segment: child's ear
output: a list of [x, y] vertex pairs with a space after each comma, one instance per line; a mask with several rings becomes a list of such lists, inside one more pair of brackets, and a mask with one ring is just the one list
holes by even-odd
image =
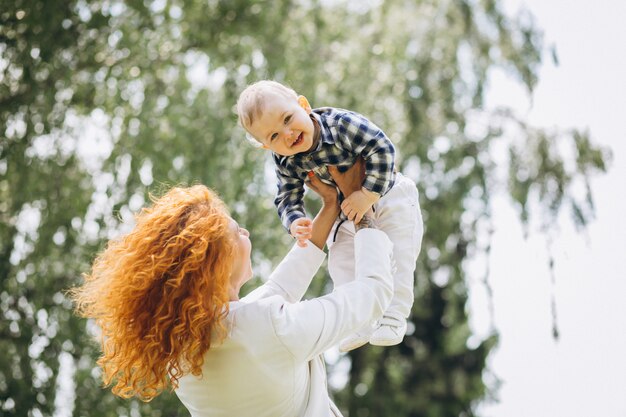
[[308, 101], [305, 96], [301, 95], [298, 98], [298, 102], [301, 107], [308, 113], [306, 114], [310, 114], [312, 110], [310, 105]]
[[265, 144], [261, 144], [261, 148], [265, 150], [269, 150], [269, 147]]

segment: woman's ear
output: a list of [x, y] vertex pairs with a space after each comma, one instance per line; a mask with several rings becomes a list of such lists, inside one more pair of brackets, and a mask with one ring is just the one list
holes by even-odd
[[298, 102], [301, 107], [309, 114], [311, 113], [312, 109], [308, 101], [305, 96], [301, 95], [298, 98]]

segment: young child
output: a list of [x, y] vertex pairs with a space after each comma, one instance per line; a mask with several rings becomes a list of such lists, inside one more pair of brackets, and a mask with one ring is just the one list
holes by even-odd
[[336, 166], [343, 172], [361, 157], [365, 160], [365, 178], [360, 191], [354, 192], [342, 201], [341, 208], [345, 217], [337, 221], [334, 236], [328, 240], [329, 255], [328, 268], [335, 286], [354, 280], [354, 227], [370, 209], [374, 210], [374, 218], [379, 228], [387, 234], [394, 245], [395, 270], [394, 275], [394, 297], [383, 318], [342, 341], [339, 348], [343, 351], [352, 350], [368, 342], [374, 345], [387, 346], [399, 344], [403, 339], [414, 298], [414, 272], [421, 245], [423, 226], [415, 182], [395, 171], [393, 145], [383, 131], [360, 114], [346, 110], [328, 107], [312, 109], [305, 97], [296, 95], [295, 91], [275, 81], [264, 80], [248, 86], [241, 94], [237, 103], [238, 120], [248, 134], [264, 148], [272, 151], [278, 182], [278, 188], [275, 203], [282, 223], [302, 247], [311, 235], [312, 221], [305, 216], [303, 200], [305, 179], [314, 172], [322, 181], [335, 185], [326, 166]]

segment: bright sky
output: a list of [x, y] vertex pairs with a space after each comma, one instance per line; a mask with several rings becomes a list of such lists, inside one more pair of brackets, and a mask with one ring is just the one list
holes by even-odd
[[[535, 16], [539, 27], [545, 31], [545, 45], [555, 44], [560, 62], [558, 68], [546, 57], [532, 104], [518, 87], [501, 75], [494, 77], [489, 98], [492, 104], [505, 103], [515, 108], [535, 126], [589, 129], [594, 142], [613, 148], [613, 161], [608, 175], [597, 176], [592, 183], [597, 217], [583, 234], [576, 233], [567, 215], [559, 223], [561, 231], [552, 248], [555, 257], [556, 283], [552, 286], [546, 258], [546, 241], [535, 229], [525, 241], [516, 213], [505, 198], [496, 199], [493, 206], [496, 227], [490, 263], [495, 309], [495, 323], [500, 333], [500, 345], [490, 357], [490, 368], [502, 381], [498, 403], [480, 406], [479, 414], [484, 417], [626, 417], [626, 278], [626, 91], [626, 0], [610, 0], [592, 2], [581, 0], [502, 0], [508, 15], [524, 4]], [[477, 281], [471, 284], [470, 306], [474, 331], [484, 335], [489, 327], [484, 287]], [[560, 340], [554, 341], [551, 335], [550, 293], [555, 294]]]

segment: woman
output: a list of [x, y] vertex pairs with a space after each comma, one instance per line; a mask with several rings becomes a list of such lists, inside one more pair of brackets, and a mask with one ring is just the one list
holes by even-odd
[[[135, 229], [119, 240], [112, 241], [97, 258], [83, 286], [72, 290], [79, 314], [94, 319], [102, 330], [103, 354], [97, 363], [102, 367], [104, 383], [113, 385], [113, 393], [123, 397], [136, 396], [149, 401], [170, 384], [193, 416], [341, 416], [328, 394], [322, 353], [344, 337], [381, 316], [392, 298], [391, 264], [391, 243], [384, 233], [373, 229], [368, 221], [362, 221], [355, 239], [356, 279], [325, 296], [307, 301], [301, 299], [325, 256], [322, 249], [339, 211], [336, 191], [312, 176], [309, 185], [322, 197], [323, 205], [314, 222], [313, 233], [306, 248], [295, 245], [265, 283], [244, 298], [239, 299], [239, 289], [252, 277], [249, 233], [232, 219], [220, 199], [206, 187], [174, 188], [138, 215]], [[348, 177], [332, 172], [342, 190], [360, 188], [355, 168]]]

